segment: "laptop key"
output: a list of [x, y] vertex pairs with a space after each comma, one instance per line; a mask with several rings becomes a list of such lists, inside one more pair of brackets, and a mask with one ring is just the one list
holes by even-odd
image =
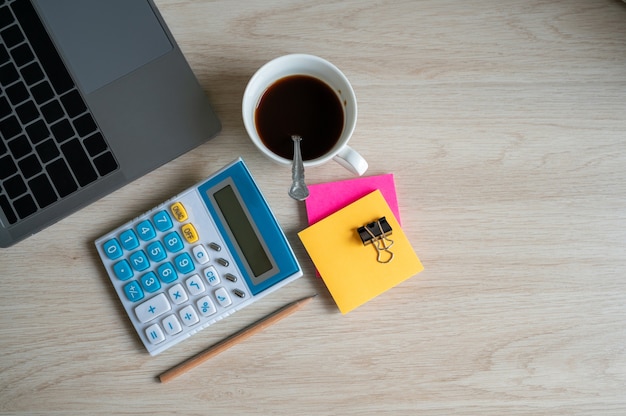
[[[10, 57], [6, 48], [4, 45], [0, 43], [0, 63], [3, 63], [8, 62]], [[5, 26], [1, 23], [0, 21], [0, 26]]]
[[5, 92], [10, 101], [14, 106], [26, 100], [30, 96], [23, 82], [20, 81], [6, 88]]
[[43, 120], [39, 120], [27, 126], [26, 129], [27, 134], [33, 144], [36, 144], [49, 137], [50, 133], [46, 125]]
[[42, 174], [28, 181], [29, 186], [32, 190], [36, 200], [40, 207], [43, 208], [53, 203], [58, 199], [56, 193], [53, 188], [49, 180], [46, 175]]
[[35, 100], [38, 104], [42, 104], [48, 101], [54, 97], [54, 93], [50, 85], [47, 81], [44, 81], [31, 87], [31, 92]]
[[27, 192], [27, 188], [25, 183], [23, 179], [22, 179], [20, 175], [15, 175], [4, 182], [4, 187], [9, 198], [14, 199]]
[[15, 136], [21, 132], [22, 128], [18, 120], [15, 116], [10, 116], [10, 117], [0, 122], [0, 134], [5, 141]]
[[119, 167], [116, 161], [111, 152], [106, 152], [94, 159], [94, 163], [100, 175], [103, 176], [114, 171]]
[[17, 25], [12, 25], [1, 31], [0, 32], [0, 36], [3, 40], [5, 44], [9, 49], [17, 45], [23, 41], [24, 37], [22, 33]]
[[27, 157], [19, 161], [18, 165], [22, 173], [26, 178], [30, 178], [41, 172], [42, 168], [41, 164], [35, 154], [32, 154]]
[[52, 41], [47, 33], [34, 8], [29, 0], [18, 0], [11, 4], [14, 13], [21, 23], [25, 34], [42, 64], [51, 81], [56, 92], [60, 94], [72, 88], [74, 84], [57, 51]]
[[8, 101], [4, 96], [0, 96], [0, 119], [1, 119], [11, 114], [12, 110], [10, 105]]
[[65, 156], [71, 169], [74, 173], [77, 180], [81, 186], [85, 186], [90, 183], [96, 180], [98, 176], [92, 165], [79, 140], [77, 139], [73, 139], [61, 145], [61, 151]]
[[57, 142], [58, 143], [62, 143], [67, 140], [74, 136], [74, 131], [70, 123], [67, 119], [63, 119], [50, 126], [53, 135]]
[[9, 224], [13, 224], [18, 221], [16, 220], [18, 219], [7, 197], [1, 194], [0, 195], [0, 207], [4, 213], [6, 218], [9, 223]]
[[39, 117], [39, 112], [37, 108], [33, 102], [29, 100], [24, 103], [19, 105], [15, 110], [22, 124], [24, 125], [28, 124]]
[[16, 68], [13, 63], [9, 62], [0, 67], [0, 81], [3, 86], [7, 86], [19, 79], [19, 74]]
[[52, 181], [60, 196], [64, 197], [76, 191], [78, 187], [67, 165], [63, 159], [58, 159], [47, 165], [46, 170]]
[[28, 85], [32, 85], [44, 79], [44, 74], [37, 62], [34, 62], [22, 68], [21, 68], [20, 72], [24, 80]]
[[46, 121], [50, 124], [64, 117], [64, 113], [63, 109], [60, 104], [56, 101], [51, 101], [41, 107], [41, 111]]
[[104, 151], [108, 148], [106, 143], [103, 137], [100, 133], [95, 133], [84, 140], [83, 143], [88, 152], [91, 157], [96, 156]]
[[74, 118], [87, 111], [87, 107], [78, 91], [75, 89], [60, 97], [62, 104], [70, 118]]
[[4, 180], [17, 172], [17, 167], [14, 162], [10, 155], [4, 155], [0, 160], [0, 180]]
[[50, 138], [43, 142], [37, 145], [35, 149], [41, 160], [44, 164], [58, 157], [60, 153], [53, 139]]
[[97, 126], [95, 122], [90, 114], [84, 114], [84, 115], [74, 120], [73, 124], [76, 130], [81, 137], [83, 137], [96, 130]]
[[0, 8], [0, 27], [3, 27], [8, 25], [14, 21], [13, 17], [12, 17], [8, 7], [3, 6], [1, 7]]
[[27, 44], [23, 44], [11, 50], [11, 54], [15, 62], [18, 66], [22, 66], [34, 60], [34, 56], [30, 48]]
[[32, 151], [32, 147], [25, 135], [21, 135], [8, 142], [8, 146], [12, 154], [15, 159], [19, 159], [28, 154]]
[[23, 219], [36, 212], [37, 210], [37, 206], [31, 195], [27, 194], [14, 201], [13, 205], [20, 219]]

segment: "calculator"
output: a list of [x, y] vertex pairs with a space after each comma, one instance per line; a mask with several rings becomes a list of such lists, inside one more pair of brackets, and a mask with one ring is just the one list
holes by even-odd
[[150, 354], [155, 355], [178, 343], [200, 330], [224, 318], [301, 276], [302, 270], [284, 233], [243, 160], [239, 158], [210, 177], [96, 240], [95, 245], [112, 283], [137, 333]]

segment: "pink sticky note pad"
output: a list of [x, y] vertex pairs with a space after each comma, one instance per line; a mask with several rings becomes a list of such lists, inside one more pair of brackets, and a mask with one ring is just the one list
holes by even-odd
[[309, 185], [310, 196], [306, 200], [306, 207], [309, 226], [345, 207], [376, 190], [380, 190], [384, 198], [391, 209], [397, 220], [400, 224], [400, 217], [393, 174], [383, 174], [383, 175], [364, 177], [340, 181], [319, 184]]

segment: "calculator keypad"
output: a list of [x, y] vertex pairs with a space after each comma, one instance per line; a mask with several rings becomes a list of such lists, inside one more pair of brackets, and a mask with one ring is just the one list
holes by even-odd
[[96, 248], [113, 286], [130, 320], [148, 352], [152, 355], [158, 354], [214, 323], [247, 306], [302, 276], [302, 271], [285, 235], [243, 160], [239, 158], [207, 178], [147, 212], [95, 240]]
[[100, 245], [103, 261], [107, 258], [112, 281], [137, 331], [150, 352], [155, 346], [162, 350], [163, 344], [173, 343], [236, 310], [249, 295], [248, 289], [238, 277], [238, 272], [213, 223], [203, 210], [198, 197], [191, 192], [179, 196], [179, 200], [165, 204], [111, 233]]

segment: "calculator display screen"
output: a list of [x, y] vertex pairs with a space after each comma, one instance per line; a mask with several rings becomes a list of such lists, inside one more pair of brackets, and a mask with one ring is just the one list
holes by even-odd
[[259, 276], [264, 273], [272, 269], [272, 263], [261, 241], [259, 240], [255, 231], [230, 184], [213, 193], [213, 196], [219, 207], [221, 212], [225, 219], [251, 270], [255, 276]]

